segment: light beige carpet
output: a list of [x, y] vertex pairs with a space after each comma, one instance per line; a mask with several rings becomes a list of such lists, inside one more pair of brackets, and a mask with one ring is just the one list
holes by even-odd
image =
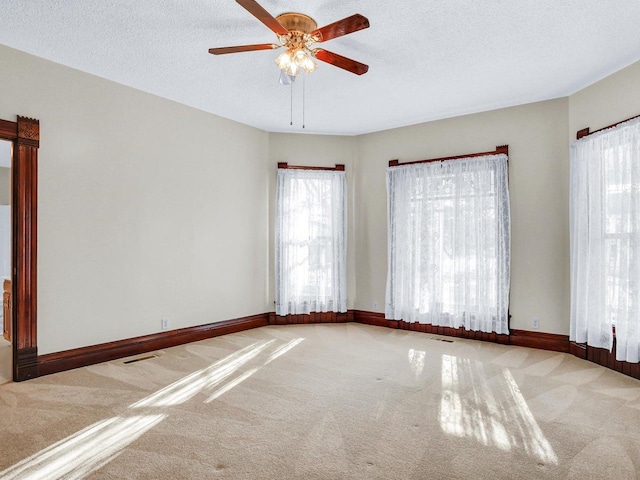
[[528, 479], [532, 478], [635, 479], [640, 471], [640, 382], [565, 354], [353, 324], [270, 326], [157, 352], [158, 357], [127, 365], [116, 361], [28, 381], [0, 386], [0, 478], [186, 479]]

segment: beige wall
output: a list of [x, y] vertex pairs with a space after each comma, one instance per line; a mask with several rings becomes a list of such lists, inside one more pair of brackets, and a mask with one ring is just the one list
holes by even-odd
[[[356, 258], [355, 251], [354, 212], [356, 212], [354, 205], [354, 188], [356, 148], [356, 137], [289, 134], [274, 134], [269, 135], [269, 197], [270, 215], [269, 219], [270, 235], [270, 244], [274, 244], [274, 228], [275, 192], [277, 168], [277, 162], [286, 162], [293, 165], [333, 167], [337, 164], [345, 164], [347, 182], [348, 234], [347, 245], [347, 284], [348, 308], [353, 309], [356, 296], [356, 269], [355, 264]], [[274, 248], [270, 248], [269, 279], [274, 279]], [[269, 296], [271, 304], [269, 311], [274, 311], [275, 288], [272, 280], [269, 290]]]
[[384, 310], [387, 263], [386, 170], [389, 159], [408, 161], [494, 150], [497, 145], [508, 144], [512, 227], [511, 292], [510, 308], [512, 328], [531, 330], [531, 317], [540, 318], [540, 331], [567, 335], [569, 328], [568, 158], [567, 132], [568, 124], [568, 99], [560, 99], [438, 121], [376, 133], [360, 137], [355, 182], [357, 294], [355, 305], [357, 309], [372, 311], [375, 302], [380, 312]]
[[268, 133], [206, 113], [4, 47], [0, 45], [0, 90], [7, 93], [0, 103], [0, 119], [15, 120], [17, 114], [41, 119], [41, 146], [39, 158], [38, 331], [39, 354], [158, 332], [162, 317], [168, 317], [170, 330], [266, 312], [269, 308], [267, 291], [268, 233]]
[[569, 132], [571, 141], [575, 140], [577, 131], [584, 128], [588, 127], [593, 131], [621, 121], [634, 116], [640, 115], [640, 61], [574, 94], [569, 97]]
[[14, 120], [17, 113], [42, 120], [39, 198], [39, 347], [45, 353], [157, 332], [162, 317], [169, 317], [171, 329], [201, 324], [273, 310], [273, 213], [277, 161], [306, 165], [346, 164], [349, 194], [348, 308], [384, 311], [387, 249], [385, 172], [389, 159], [412, 160], [490, 150], [501, 144], [509, 144], [512, 221], [512, 267], [511, 298], [512, 328], [531, 330], [531, 317], [540, 317], [540, 332], [569, 333], [568, 138], [573, 138], [576, 129], [589, 126], [593, 129], [637, 114], [640, 95], [640, 62], [567, 98], [465, 116], [354, 137], [283, 134], [270, 134], [0, 46], [0, 89], [11, 92], [0, 104], [0, 118]]

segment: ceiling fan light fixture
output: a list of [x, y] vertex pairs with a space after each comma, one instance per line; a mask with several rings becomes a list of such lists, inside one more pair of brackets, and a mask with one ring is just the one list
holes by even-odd
[[300, 66], [296, 63], [294, 59], [295, 57], [292, 51], [289, 49], [278, 56], [275, 61], [276, 64], [282, 71], [291, 76], [297, 76], [300, 72]]
[[293, 55], [293, 60], [296, 65], [304, 70], [307, 74], [311, 73], [316, 70], [317, 66], [306, 49], [300, 48], [296, 49]]
[[370, 26], [367, 18], [359, 14], [355, 14], [332, 23], [321, 28], [317, 28], [317, 23], [310, 17], [303, 14], [291, 12], [274, 17], [254, 0], [236, 0], [239, 4], [277, 35], [280, 45], [266, 43], [249, 45], [213, 48], [209, 49], [209, 53], [216, 55], [261, 50], [268, 50], [283, 47], [287, 50], [276, 59], [277, 66], [289, 76], [298, 76], [302, 70], [306, 73], [311, 73], [318, 68], [313, 58], [358, 75], [362, 75], [368, 71], [368, 66], [364, 64], [323, 49], [312, 49], [314, 43], [319, 43], [356, 32]]
[[317, 69], [317, 64], [313, 61], [309, 55], [306, 55], [303, 64], [301, 65], [307, 74], [309, 74], [313, 72]]

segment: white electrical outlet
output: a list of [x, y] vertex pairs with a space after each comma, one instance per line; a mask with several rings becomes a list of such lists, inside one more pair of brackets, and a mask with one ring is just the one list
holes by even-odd
[[373, 310], [377, 310], [378, 308], [378, 302], [374, 301], [373, 304]]
[[169, 325], [169, 319], [167, 318], [162, 318], [161, 321], [161, 329], [163, 330], [167, 330]]
[[534, 317], [531, 319], [532, 323], [532, 328], [537, 329], [539, 329], [539, 323], [540, 319], [536, 317]]

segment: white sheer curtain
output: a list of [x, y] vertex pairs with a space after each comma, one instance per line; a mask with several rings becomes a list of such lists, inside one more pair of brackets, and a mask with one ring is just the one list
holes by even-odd
[[332, 171], [289, 169], [278, 169], [276, 203], [275, 261], [276, 273], [276, 315], [303, 314], [314, 312], [347, 312], [346, 293], [346, 179], [344, 171]]
[[508, 334], [508, 303], [510, 279], [510, 213], [508, 183], [508, 160], [506, 155], [501, 154], [455, 160], [390, 167], [387, 171], [388, 209], [388, 266], [386, 318], [475, 330]]
[[616, 333], [616, 360], [635, 363], [639, 361], [640, 328], [640, 118], [575, 141], [571, 149], [570, 201], [571, 265], [571, 315], [570, 340], [611, 350], [613, 343], [613, 325]]

